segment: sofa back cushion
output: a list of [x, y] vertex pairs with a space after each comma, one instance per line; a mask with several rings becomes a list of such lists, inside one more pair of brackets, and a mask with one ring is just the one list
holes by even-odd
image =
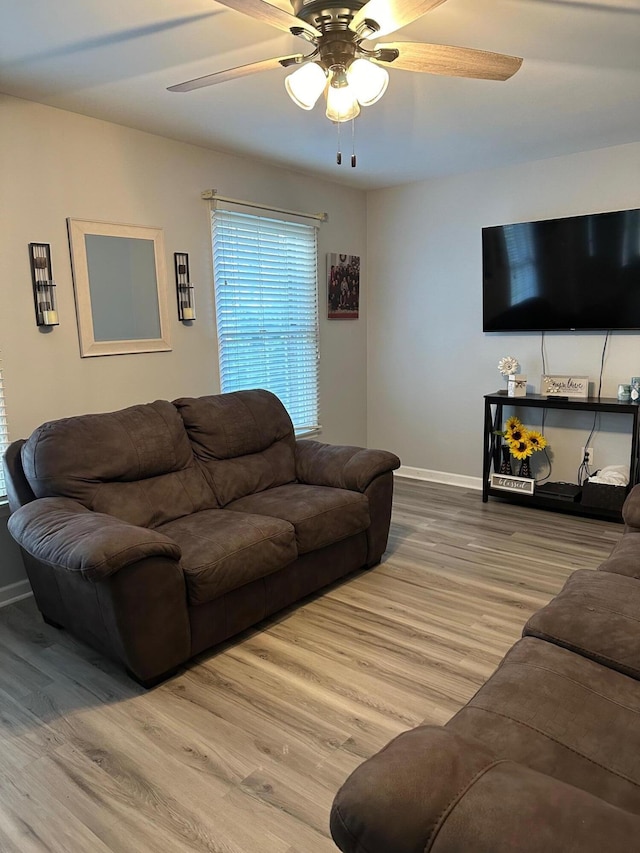
[[173, 405], [166, 401], [157, 401], [110, 413], [85, 415], [49, 422], [36, 429], [22, 448], [22, 462], [28, 482], [37, 497], [68, 497], [78, 501], [91, 510], [106, 513], [136, 525], [154, 527], [196, 511], [216, 506], [216, 500], [200, 466], [195, 458], [181, 418]]
[[174, 402], [183, 420], [196, 456], [203, 466], [210, 484], [221, 507], [244, 496], [295, 481], [295, 438], [292, 422], [281, 401], [273, 394], [264, 390], [245, 390], [236, 392], [197, 398], [182, 398]]

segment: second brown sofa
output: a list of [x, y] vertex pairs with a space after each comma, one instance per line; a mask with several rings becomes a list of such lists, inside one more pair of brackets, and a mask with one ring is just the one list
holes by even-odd
[[491, 678], [445, 727], [422, 726], [401, 735], [353, 772], [335, 798], [331, 818], [332, 835], [343, 853], [629, 853], [640, 850], [640, 531], [640, 486], [633, 488], [623, 508], [626, 531], [608, 560], [597, 571], [580, 570], [571, 575], [560, 594], [526, 623], [523, 638], [511, 649]]

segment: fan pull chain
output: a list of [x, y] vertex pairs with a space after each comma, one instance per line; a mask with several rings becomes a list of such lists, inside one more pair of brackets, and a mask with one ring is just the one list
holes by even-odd
[[355, 151], [355, 117], [351, 120], [352, 130], [352, 146], [351, 163], [351, 167], [355, 168], [357, 163]]
[[[351, 164], [351, 167], [355, 168], [357, 164], [357, 159], [355, 151], [355, 118], [351, 120], [352, 134], [351, 132], [352, 140], [352, 151], [350, 160]], [[341, 123], [336, 121], [337, 127], [337, 148], [336, 161], [337, 165], [342, 165], [341, 139]]]

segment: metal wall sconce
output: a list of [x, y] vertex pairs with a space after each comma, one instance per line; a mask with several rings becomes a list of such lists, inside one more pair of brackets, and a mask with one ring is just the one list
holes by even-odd
[[187, 253], [174, 253], [178, 309], [178, 316], [181, 321], [190, 321], [196, 319], [195, 310], [195, 304], [194, 285], [190, 282], [189, 259]]
[[56, 295], [56, 285], [52, 275], [50, 244], [38, 243], [29, 243], [29, 251], [37, 326], [52, 326], [59, 325]]

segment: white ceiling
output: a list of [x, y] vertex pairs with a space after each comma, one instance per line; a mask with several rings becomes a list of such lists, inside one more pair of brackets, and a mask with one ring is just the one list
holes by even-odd
[[[358, 187], [373, 188], [640, 140], [640, 0], [450, 0], [386, 39], [453, 44], [524, 56], [523, 68], [507, 83], [455, 79], [390, 69], [391, 80], [386, 94], [377, 105], [364, 109], [355, 124], [356, 169], [350, 167], [351, 124], [342, 125], [343, 166], [336, 166], [336, 128], [325, 118], [321, 101], [311, 113], [293, 105], [282, 85], [287, 72], [280, 69], [184, 94], [166, 92], [167, 86], [233, 66], [308, 50], [304, 42], [208, 0], [0, 0], [0, 91], [13, 95], [219, 150], [247, 155]], [[287, 0], [275, 0], [276, 4], [289, 9]]]

